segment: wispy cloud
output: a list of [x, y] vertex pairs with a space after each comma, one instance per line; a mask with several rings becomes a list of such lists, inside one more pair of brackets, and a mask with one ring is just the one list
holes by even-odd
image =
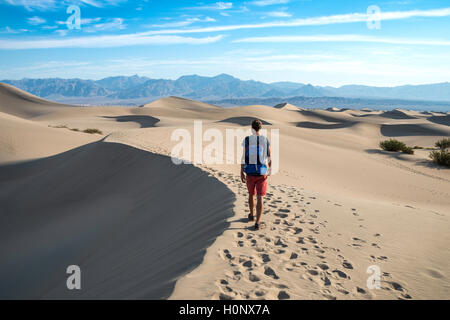
[[[98, 17], [94, 18], [81, 18], [81, 26], [83, 31], [89, 33], [104, 31], [123, 30], [128, 26], [124, 23], [126, 21], [122, 18], [110, 18], [106, 19], [102, 22], [102, 18]], [[59, 35], [67, 35], [68, 30], [58, 30]], [[67, 24], [67, 21], [56, 21], [56, 24], [63, 26]]]
[[208, 17], [207, 17], [203, 19], [199, 18], [189, 18], [182, 21], [164, 23], [162, 24], [155, 24], [148, 26], [151, 27], [166, 28], [183, 27], [191, 25], [195, 23], [208, 22], [215, 22], [216, 20], [212, 18]]
[[[367, 22], [372, 16], [366, 13], [351, 13], [347, 14], [306, 18], [283, 21], [277, 21], [253, 24], [227, 25], [211, 27], [184, 29], [173, 29], [149, 31], [145, 33], [149, 35], [164, 34], [202, 33], [211, 32], [220, 32], [247, 29], [255, 29], [281, 27], [290, 27], [313, 26], [350, 23]], [[418, 17], [446, 17], [450, 16], [450, 8], [440, 8], [442, 9], [422, 10], [401, 11], [385, 12], [381, 12], [377, 17], [381, 20], [400, 20]]]
[[290, 0], [258, 0], [256, 1], [251, 1], [250, 4], [258, 6], [268, 6], [273, 5], [286, 4], [290, 2]]
[[394, 38], [358, 35], [350, 35], [324, 35], [302, 36], [283, 36], [261, 37], [253, 37], [235, 40], [232, 42], [237, 43], [291, 43], [314, 42], [356, 42], [381, 43], [403, 45], [423, 45], [446, 46], [450, 46], [450, 41], [448, 40], [413, 39]]
[[70, 5], [87, 5], [96, 7], [100, 8], [108, 6], [115, 5], [126, 2], [128, 0], [76, 0], [72, 1], [66, 0], [62, 1], [48, 0], [0, 0], [0, 3], [7, 4], [15, 6], [21, 6], [30, 11], [38, 10], [39, 11], [45, 11], [54, 10], [61, 7], [66, 7]]
[[0, 29], [0, 34], [17, 34], [27, 32], [30, 30], [26, 29], [15, 29], [11, 28], [8, 26], [7, 25], [4, 29]]
[[86, 28], [83, 28], [83, 30], [90, 33], [95, 32], [104, 31], [121, 30], [126, 29], [126, 25], [124, 23], [124, 19], [120, 18], [112, 18], [114, 19], [109, 19], [109, 21], [102, 23], [97, 23], [95, 24], [89, 23], [93, 25]]
[[[199, 38], [176, 36], [145, 36], [138, 34], [127, 34], [125, 35], [117, 35], [99, 36], [72, 38], [58, 39], [23, 40], [0, 40], [0, 49], [5, 50], [45, 49], [54, 48], [71, 48], [75, 47], [86, 48], [94, 48], [117, 47], [127, 46], [148, 45], [163, 45], [186, 44], [197, 45], [213, 43], [221, 40], [224, 36], [220, 36]], [[57, 30], [62, 32], [66, 30]]]
[[36, 16], [32, 17], [27, 19], [28, 24], [33, 25], [40, 25], [46, 23], [46, 20], [43, 18]]
[[1, 0], [0, 3], [7, 4], [15, 6], [22, 6], [28, 10], [31, 11], [35, 10], [44, 11], [48, 10], [53, 9], [56, 7], [56, 2], [53, 0]]
[[206, 10], [225, 10], [233, 8], [233, 3], [231, 2], [218, 2], [211, 4], [207, 5], [203, 5], [194, 7], [187, 8], [189, 9]]
[[287, 8], [281, 8], [280, 10], [268, 12], [265, 14], [270, 17], [284, 18], [288, 18], [292, 17], [292, 14], [288, 12], [287, 13]]

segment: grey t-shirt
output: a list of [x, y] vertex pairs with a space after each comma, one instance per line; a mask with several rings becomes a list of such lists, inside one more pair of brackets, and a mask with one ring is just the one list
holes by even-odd
[[243, 140], [242, 145], [244, 149], [243, 159], [242, 163], [246, 164], [245, 163], [245, 156], [246, 139], [248, 138], [249, 140], [249, 163], [252, 164], [256, 164], [257, 162], [257, 157], [256, 159], [258, 142], [259, 139], [260, 152], [259, 159], [261, 164], [266, 164], [268, 156], [268, 150], [270, 146], [270, 143], [268, 139], [264, 136], [252, 135], [253, 136], [248, 136], [247, 138]]

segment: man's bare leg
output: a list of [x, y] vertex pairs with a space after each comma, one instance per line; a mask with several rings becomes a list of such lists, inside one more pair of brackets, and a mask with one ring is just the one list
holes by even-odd
[[256, 220], [256, 224], [258, 224], [259, 226], [261, 218], [263, 209], [263, 196], [259, 195], [257, 195], [257, 199], [256, 212], [257, 213]]
[[255, 206], [254, 201], [254, 197], [253, 195], [249, 195], [249, 203], [250, 215], [254, 217], [254, 208]]

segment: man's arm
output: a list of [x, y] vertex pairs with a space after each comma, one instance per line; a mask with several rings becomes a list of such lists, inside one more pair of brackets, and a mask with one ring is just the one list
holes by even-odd
[[268, 158], [269, 174], [267, 175], [271, 175], [272, 162], [271, 155], [271, 148], [269, 144], [268, 149]]

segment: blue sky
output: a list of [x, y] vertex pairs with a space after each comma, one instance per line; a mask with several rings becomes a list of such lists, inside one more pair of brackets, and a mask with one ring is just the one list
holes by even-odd
[[[450, 82], [450, 4], [448, 0], [396, 0], [381, 1], [281, 0], [217, 1], [95, 0], [62, 1], [46, 0], [0, 0], [0, 79], [43, 78], [49, 77], [98, 79], [109, 76], [137, 74], [154, 78], [175, 79], [182, 75], [195, 74], [210, 76], [227, 73], [245, 80], [252, 79], [266, 82], [287, 81], [337, 86], [348, 84], [360, 84], [382, 86]], [[77, 20], [67, 23], [73, 12], [67, 13], [69, 6], [78, 6], [80, 14], [80, 29], [72, 28]]]

